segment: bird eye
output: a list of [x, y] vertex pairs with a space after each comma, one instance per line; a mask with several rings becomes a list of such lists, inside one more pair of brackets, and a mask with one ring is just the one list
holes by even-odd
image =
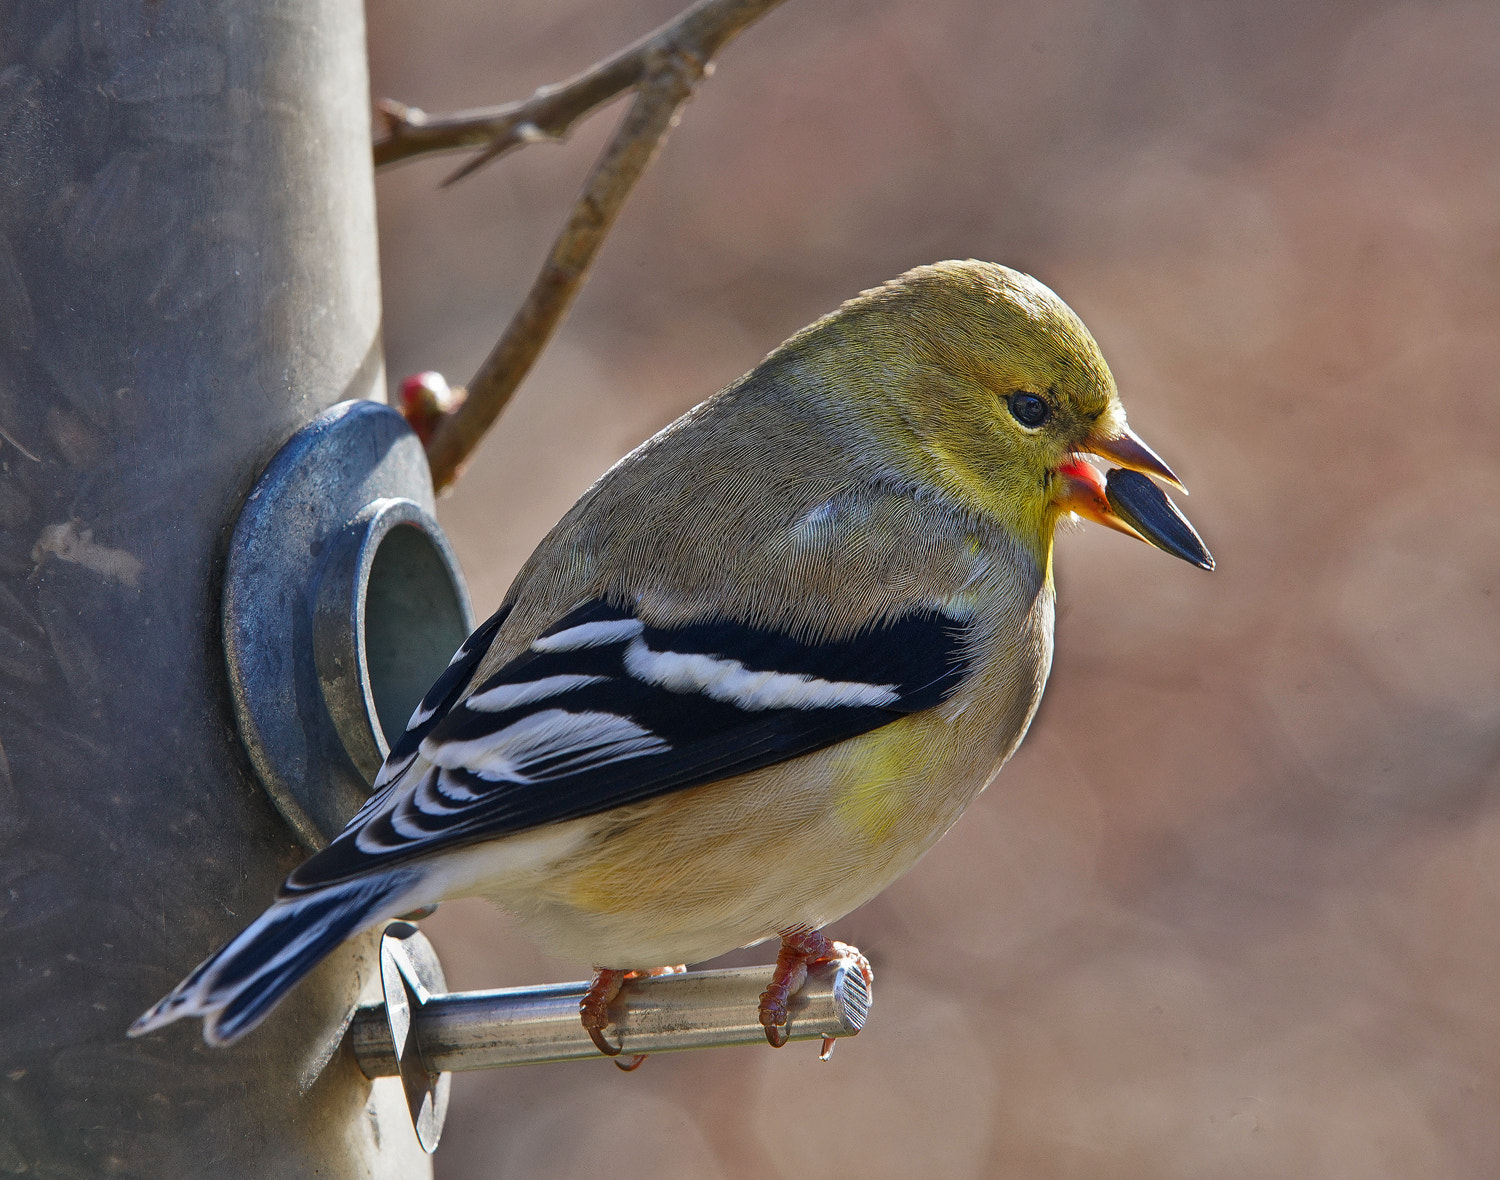
[[1024, 392], [1018, 392], [1011, 395], [1008, 402], [1009, 409], [1015, 419], [1021, 424], [1029, 428], [1037, 428], [1045, 422], [1049, 412], [1049, 405], [1039, 396]]

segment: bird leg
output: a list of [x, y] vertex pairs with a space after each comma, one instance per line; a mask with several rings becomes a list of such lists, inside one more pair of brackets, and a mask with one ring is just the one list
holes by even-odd
[[583, 1026], [600, 1052], [611, 1057], [619, 1056], [622, 1047], [612, 1045], [605, 1039], [603, 1033], [610, 1023], [608, 1006], [618, 995], [628, 975], [627, 971], [604, 968], [600, 968], [580, 1003], [580, 1013]]
[[[612, 1045], [604, 1038], [604, 1030], [611, 1024], [608, 1007], [618, 996], [626, 980], [686, 972], [686, 965], [675, 965], [643, 970], [625, 970], [598, 968], [589, 988], [580, 1002], [580, 1013], [582, 1025], [600, 1052], [610, 1057], [616, 1057], [623, 1051], [620, 1046]], [[645, 1060], [646, 1054], [637, 1054], [630, 1063], [615, 1062], [625, 1072], [633, 1071]]]
[[[846, 957], [856, 959], [867, 984], [873, 984], [873, 971], [867, 959], [855, 947], [828, 939], [821, 931], [798, 928], [781, 933], [782, 941], [771, 983], [761, 995], [759, 1003], [759, 1018], [770, 1046], [778, 1048], [787, 1043], [788, 1037], [785, 1027], [789, 1022], [789, 1001], [805, 983], [810, 966]], [[825, 1043], [823, 1057], [829, 1051]]]

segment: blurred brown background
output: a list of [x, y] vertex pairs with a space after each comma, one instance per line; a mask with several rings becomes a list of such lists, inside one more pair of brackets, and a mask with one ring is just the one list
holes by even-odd
[[[835, 929], [870, 953], [880, 975], [871, 1027], [822, 1065], [811, 1045], [658, 1057], [629, 1077], [602, 1061], [458, 1076], [438, 1176], [483, 1177], [1489, 1177], [1500, 1175], [1500, 599], [1500, 132], [1500, 7], [1493, 3], [793, 0], [731, 46], [630, 204], [566, 327], [443, 509], [482, 615], [495, 608], [517, 566], [562, 510], [615, 458], [844, 297], [923, 261], [978, 255], [1034, 272], [1079, 310], [1110, 358], [1133, 422], [1194, 490], [1185, 506], [1221, 563], [1213, 576], [1095, 527], [1060, 538], [1058, 652], [1048, 696], [1021, 754], [914, 873]], [[466, 379], [519, 299], [615, 116], [604, 115], [563, 148], [533, 147], [445, 193], [434, 188], [453, 160], [406, 166], [380, 179], [387, 345], [392, 377], [429, 367]], [[677, 11], [679, 0], [561, 0], [503, 5], [371, 0], [373, 91], [435, 110], [515, 99], [621, 46]], [[479, 902], [449, 905], [429, 924], [455, 987], [578, 979], [578, 965], [546, 961], [495, 912]]]

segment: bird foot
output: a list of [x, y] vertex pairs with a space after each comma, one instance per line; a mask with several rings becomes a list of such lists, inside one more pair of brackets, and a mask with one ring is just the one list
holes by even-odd
[[[630, 979], [682, 973], [686, 971], [686, 965], [674, 965], [642, 970], [597, 969], [594, 979], [580, 1002], [580, 1014], [582, 1025], [599, 1051], [608, 1057], [616, 1057], [623, 1051], [621, 1046], [611, 1044], [603, 1034], [611, 1022], [609, 1006], [618, 996], [625, 982]], [[645, 1059], [646, 1055], [638, 1053], [630, 1064], [615, 1062], [625, 1072], [635, 1070]]]
[[580, 1014], [583, 1027], [601, 1053], [611, 1057], [619, 1056], [622, 1047], [610, 1044], [604, 1037], [604, 1031], [610, 1024], [608, 1008], [622, 988], [628, 973], [622, 970], [600, 968], [580, 1003]]
[[[867, 959], [855, 947], [829, 939], [819, 931], [802, 929], [784, 932], [771, 983], [761, 995], [759, 1003], [759, 1019], [771, 1047], [780, 1048], [788, 1042], [789, 1001], [803, 987], [810, 966], [843, 958], [854, 958], [867, 984], [873, 986], [873, 971]], [[830, 1042], [826, 1038], [820, 1055], [825, 1061], [831, 1052]]]

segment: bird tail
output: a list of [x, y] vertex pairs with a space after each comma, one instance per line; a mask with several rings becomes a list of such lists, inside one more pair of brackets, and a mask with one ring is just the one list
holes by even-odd
[[412, 870], [397, 870], [378, 876], [329, 885], [307, 893], [279, 899], [242, 933], [199, 966], [170, 993], [140, 1017], [128, 1030], [128, 1036], [139, 1036], [184, 1017], [202, 1016], [204, 1041], [212, 1045], [229, 1044], [254, 1028], [293, 986], [346, 938], [382, 919], [412, 908], [408, 902], [422, 874]]

